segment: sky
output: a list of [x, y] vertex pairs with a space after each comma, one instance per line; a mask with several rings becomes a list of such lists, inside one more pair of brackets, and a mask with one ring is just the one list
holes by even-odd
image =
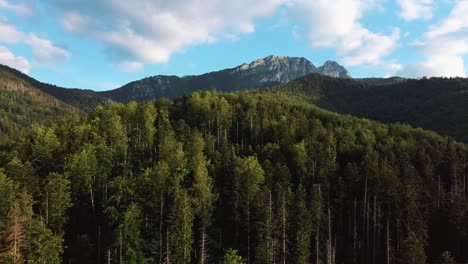
[[232, 67], [271, 55], [306, 57], [318, 67], [328, 60], [334, 60], [346, 67], [355, 78], [400, 76], [415, 78], [426, 76], [466, 76], [468, 72], [465, 66], [468, 58], [468, 0], [245, 0], [4, 0], [0, 0], [0, 63], [17, 69], [41, 81], [65, 87], [104, 90], [117, 88], [131, 81], [158, 74], [183, 76], [199, 74]]

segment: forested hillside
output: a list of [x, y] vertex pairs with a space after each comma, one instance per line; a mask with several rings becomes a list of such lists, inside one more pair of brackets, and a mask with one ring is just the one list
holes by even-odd
[[26, 134], [31, 129], [34, 124], [49, 125], [71, 112], [76, 111], [73, 107], [67, 106], [55, 98], [47, 94], [42, 92], [34, 87], [29, 83], [5, 71], [0, 70], [0, 160], [1, 158], [1, 149], [16, 139]]
[[4, 65], [0, 65], [0, 74], [1, 72], [3, 77], [6, 74], [15, 76], [17, 80], [27, 84], [32, 87], [52, 97], [77, 109], [85, 111], [92, 110], [98, 105], [105, 105], [110, 103], [110, 99], [99, 94], [91, 90], [77, 89], [72, 89], [60, 87], [50, 84], [39, 81], [17, 70]]
[[310, 101], [324, 108], [341, 113], [364, 117], [387, 123], [406, 123], [434, 131], [468, 143], [468, 84], [468, 78], [434, 78], [417, 80], [413, 79], [392, 78], [388, 79], [372, 79], [352, 80], [332, 78], [316, 74], [312, 74], [274, 89], [308, 97]]
[[233, 93], [222, 96], [211, 92], [196, 93], [175, 101], [161, 100], [154, 103], [113, 104], [108, 107], [99, 107], [87, 116], [72, 116], [51, 126], [39, 127], [16, 143], [0, 173], [0, 220], [2, 261], [42, 263], [193, 263], [450, 263], [441, 261], [468, 261], [468, 203], [466, 199], [466, 162], [467, 146], [436, 134], [404, 125], [384, 125], [376, 122], [328, 112], [287, 94], [264, 91]]

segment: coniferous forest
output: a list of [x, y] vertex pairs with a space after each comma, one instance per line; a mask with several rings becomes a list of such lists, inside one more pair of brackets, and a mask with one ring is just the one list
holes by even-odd
[[88, 114], [66, 114], [59, 121], [34, 126], [3, 149], [0, 161], [0, 263], [328, 263], [462, 263], [468, 261], [468, 208], [466, 184], [468, 146], [452, 139], [406, 125], [386, 125], [373, 121], [326, 111], [286, 92], [259, 91], [222, 94], [201, 91], [176, 100], [161, 99], [157, 102], [100, 105]]

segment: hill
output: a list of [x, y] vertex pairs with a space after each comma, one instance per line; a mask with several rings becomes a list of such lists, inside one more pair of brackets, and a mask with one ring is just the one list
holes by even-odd
[[356, 79], [352, 80], [332, 78], [316, 74], [312, 74], [273, 89], [308, 97], [310, 102], [327, 109], [341, 113], [364, 117], [387, 123], [406, 123], [443, 134], [463, 141], [468, 142], [468, 101], [468, 79], [462, 78], [434, 78], [417, 80], [397, 78], [385, 79]]
[[47, 125], [51, 124], [72, 112], [76, 112], [76, 109], [64, 103], [52, 96], [39, 90], [28, 82], [7, 71], [0, 69], [0, 148], [27, 134], [34, 124]]
[[103, 105], [108, 104], [110, 100], [91, 90], [86, 90], [75, 88], [73, 89], [60, 87], [55, 85], [42, 82], [35, 79], [17, 70], [4, 65], [0, 65], [0, 72], [7, 73], [16, 77], [23, 82], [28, 83], [32, 87], [59, 100], [78, 109], [86, 111], [94, 108], [98, 105], [102, 104]]

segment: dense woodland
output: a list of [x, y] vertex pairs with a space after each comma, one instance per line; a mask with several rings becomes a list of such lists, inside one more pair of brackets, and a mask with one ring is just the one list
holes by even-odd
[[13, 263], [339, 263], [451, 263], [468, 261], [468, 205], [466, 198], [466, 162], [467, 146], [452, 139], [406, 125], [385, 125], [372, 121], [325, 111], [289, 94], [265, 92], [241, 92], [222, 95], [211, 92], [201, 92], [173, 101], [163, 99], [156, 102], [115, 104], [105, 107], [99, 106], [87, 116], [69, 115], [52, 125], [34, 126], [31, 132], [17, 140], [6, 154], [0, 172], [0, 262]]
[[323, 108], [345, 114], [374, 119], [386, 123], [406, 123], [416, 127], [421, 127], [445, 135], [449, 136], [466, 143], [468, 142], [468, 112], [466, 106], [468, 102], [468, 78], [442, 78], [404, 79], [396, 77], [387, 79], [372, 78], [368, 79], [355, 80], [332, 78], [317, 74], [312, 74], [272, 89], [292, 93], [309, 98], [309, 101]]
[[63, 103], [55, 98], [37, 89], [28, 82], [5, 71], [0, 70], [0, 152], [13, 141], [27, 134], [35, 123], [43, 125], [49, 125], [67, 115], [73, 112], [77, 112], [76, 109]]

